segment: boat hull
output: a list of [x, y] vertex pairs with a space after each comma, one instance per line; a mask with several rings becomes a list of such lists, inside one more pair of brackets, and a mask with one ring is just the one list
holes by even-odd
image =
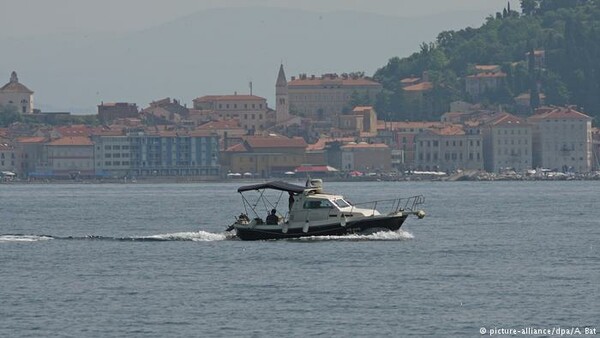
[[343, 226], [340, 222], [336, 222], [328, 224], [308, 227], [308, 231], [304, 232], [302, 227], [289, 228], [287, 232], [284, 233], [282, 228], [269, 228], [258, 226], [253, 227], [243, 226], [235, 226], [237, 237], [243, 240], [291, 239], [295, 238], [317, 236], [339, 236], [364, 232], [371, 229], [384, 229], [392, 231], [398, 230], [409, 215], [401, 215], [370, 217], [349, 221]]

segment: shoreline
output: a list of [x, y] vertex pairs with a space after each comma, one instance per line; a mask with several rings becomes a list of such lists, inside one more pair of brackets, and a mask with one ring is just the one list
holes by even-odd
[[[316, 176], [312, 178], [320, 178], [328, 182], [466, 182], [527, 181], [600, 181], [600, 174], [593, 175], [535, 176], [511, 176], [493, 175], [487, 173], [483, 175], [454, 175], [439, 177], [428, 177], [415, 175], [407, 176], [378, 176], [356, 177], [320, 177]], [[298, 181], [299, 184], [303, 184], [306, 178], [302, 177], [286, 178], [275, 177], [267, 178], [254, 178], [234, 179], [230, 178], [208, 179], [198, 179], [182, 177], [161, 177], [159, 178], [142, 178], [134, 180], [112, 179], [78, 179], [74, 180], [66, 179], [22, 180], [14, 180], [0, 181], [0, 185], [6, 184], [11, 185], [15, 184], [20, 185], [35, 184], [33, 185], [54, 184], [164, 184], [229, 183], [250, 184], [258, 182], [274, 181], [278, 180], [293, 181]]]

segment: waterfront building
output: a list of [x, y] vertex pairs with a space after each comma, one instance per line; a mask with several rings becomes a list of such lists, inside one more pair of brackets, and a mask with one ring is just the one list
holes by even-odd
[[94, 145], [88, 136], [67, 136], [51, 141], [45, 145], [45, 159], [43, 159], [40, 168], [44, 176], [49, 176], [66, 178], [85, 177], [92, 177], [95, 175], [94, 166]]
[[404, 98], [405, 98], [409, 113], [409, 120], [419, 120], [432, 118], [433, 108], [431, 99], [428, 94], [434, 89], [434, 83], [429, 81], [428, 72], [423, 72], [423, 78], [408, 78], [401, 80], [401, 84]]
[[18, 148], [11, 143], [0, 140], [0, 172], [6, 172], [12, 174], [20, 174], [20, 153]]
[[9, 82], [0, 88], [0, 105], [5, 106], [14, 106], [19, 113], [26, 114], [33, 113], [34, 109], [34, 92], [18, 81], [17, 73], [13, 70]]
[[196, 130], [201, 130], [217, 134], [219, 136], [220, 144], [219, 149], [224, 150], [235, 144], [243, 142], [243, 137], [247, 135], [246, 129], [240, 127], [240, 122], [236, 119], [229, 119], [227, 120], [216, 120], [207, 122], [197, 127], [196, 126]]
[[340, 147], [341, 151], [341, 169], [347, 171], [351, 171], [355, 170], [368, 173], [371, 172], [387, 172], [391, 170], [391, 149], [386, 145], [381, 143], [373, 144], [369, 144], [365, 142], [358, 142], [360, 143], [351, 142]]
[[600, 171], [600, 129], [598, 128], [593, 128], [592, 133], [592, 170], [596, 171]]
[[190, 112], [195, 120], [202, 121], [232, 119], [238, 119], [242, 127], [249, 131], [261, 131], [275, 124], [274, 114], [269, 114], [270, 109], [267, 107], [267, 103], [265, 98], [253, 95], [238, 95], [237, 93], [233, 95], [209, 95], [197, 98], [193, 100], [194, 111]]
[[218, 135], [209, 131], [188, 131], [160, 130], [151, 132], [138, 128], [123, 131], [98, 133], [92, 136], [95, 146], [95, 152], [96, 176], [101, 177], [135, 177], [158, 176], [193, 176], [205, 179], [215, 178], [219, 176], [219, 164]]
[[359, 136], [363, 133], [374, 135], [377, 133], [377, 115], [372, 106], [358, 106], [353, 109], [351, 113], [338, 116], [338, 129], [355, 132]]
[[129, 175], [132, 167], [131, 158], [131, 139], [120, 131], [111, 132], [107, 131], [99, 133], [95, 133], [92, 137], [95, 149], [94, 153], [95, 169], [95, 175], [98, 177], [125, 177]]
[[452, 172], [459, 169], [472, 170], [481, 170], [484, 168], [483, 163], [483, 138], [479, 128], [460, 125], [445, 125], [439, 128], [430, 128], [416, 135], [414, 140], [416, 148], [415, 168], [418, 170], [439, 170], [448, 172]]
[[484, 147], [484, 166], [486, 171], [497, 173], [504, 169], [510, 168], [520, 172], [532, 168], [532, 126], [522, 119], [507, 113], [500, 113], [482, 126]]
[[465, 78], [465, 90], [471, 97], [475, 99], [479, 97], [487, 91], [493, 91], [499, 88], [506, 78], [507, 74], [501, 71], [500, 67], [496, 65], [475, 65], [475, 74], [469, 75]]
[[297, 137], [290, 138], [277, 135], [270, 135], [268, 136], [249, 136], [245, 137], [243, 142], [230, 147], [224, 152], [223, 160], [224, 170], [234, 173], [249, 173], [256, 177], [268, 178], [272, 176], [282, 175], [286, 172], [292, 171], [305, 162], [305, 153], [307, 145], [303, 138]]
[[591, 117], [580, 112], [571, 107], [540, 107], [527, 121], [533, 125], [533, 166], [564, 171], [570, 171], [583, 173], [591, 171], [593, 158], [592, 151], [592, 134]]
[[16, 139], [16, 145], [19, 149], [21, 160], [20, 172], [23, 177], [28, 177], [30, 173], [35, 173], [45, 157], [45, 144], [47, 141], [47, 137], [37, 136], [31, 137], [20, 137]]
[[416, 146], [415, 139], [416, 135], [433, 128], [440, 128], [447, 124], [439, 122], [394, 122], [378, 121], [378, 135], [383, 140], [391, 140], [391, 142], [386, 142], [392, 149], [394, 156], [394, 167], [399, 170], [408, 169], [414, 169], [415, 163], [415, 156]]
[[[342, 113], [346, 110], [352, 109], [351, 102], [353, 97], [358, 97], [374, 102], [377, 95], [381, 92], [383, 88], [381, 84], [359, 73], [343, 74], [340, 75], [333, 73], [320, 76], [302, 74], [297, 77], [292, 76], [290, 81], [287, 84], [287, 101], [280, 101], [289, 104], [289, 111], [293, 114], [318, 120], [327, 120], [332, 121], [334, 117]], [[285, 100], [285, 87], [280, 83], [278, 87], [280, 91], [279, 100]]]

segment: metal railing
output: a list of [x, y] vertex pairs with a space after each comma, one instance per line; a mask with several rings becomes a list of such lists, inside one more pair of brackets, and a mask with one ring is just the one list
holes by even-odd
[[[357, 203], [352, 205], [351, 213], [356, 208], [366, 209], [372, 211], [373, 216], [376, 210], [382, 214], [392, 214], [397, 213], [402, 211], [413, 212], [417, 211], [417, 207], [425, 203], [425, 199], [423, 195], [410, 196], [412, 197], [392, 199], [379, 200], [364, 202]], [[380, 209], [376, 209], [379, 205]]]

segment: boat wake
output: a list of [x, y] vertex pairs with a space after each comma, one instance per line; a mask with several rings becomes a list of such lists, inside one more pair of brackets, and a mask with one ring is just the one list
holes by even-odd
[[400, 229], [401, 230], [393, 231], [386, 230], [367, 234], [353, 234], [338, 236], [321, 236], [303, 237], [294, 240], [305, 241], [331, 241], [335, 240], [348, 241], [397, 241], [413, 239], [414, 237], [412, 234], [404, 230]]
[[[204, 231], [199, 231], [195, 232], [180, 232], [143, 236], [119, 237], [101, 236], [92, 235], [86, 236], [72, 236], [64, 237], [45, 235], [7, 234], [0, 235], [0, 243], [5, 242], [35, 242], [53, 240], [71, 240], [104, 241], [135, 242], [150, 242], [183, 241], [208, 242], [230, 240], [238, 240], [233, 233], [228, 232], [220, 233], [216, 233]], [[382, 231], [369, 234], [354, 234], [339, 236], [316, 236], [291, 239], [289, 241], [331, 241], [335, 240], [348, 241], [394, 241], [405, 240], [415, 238], [412, 234], [402, 229], [397, 231]]]
[[44, 241], [53, 239], [54, 238], [50, 236], [24, 235], [0, 235], [0, 242], [31, 242]]
[[233, 235], [226, 233], [214, 233], [203, 231], [196, 232], [182, 232], [161, 234], [146, 236], [119, 237], [101, 236], [92, 235], [88, 236], [73, 236], [63, 237], [44, 235], [5, 234], [0, 236], [0, 242], [33, 242], [49, 240], [79, 240], [102, 241], [145, 242], [180, 241], [192, 241], [205, 242], [220, 241], [230, 239]]

